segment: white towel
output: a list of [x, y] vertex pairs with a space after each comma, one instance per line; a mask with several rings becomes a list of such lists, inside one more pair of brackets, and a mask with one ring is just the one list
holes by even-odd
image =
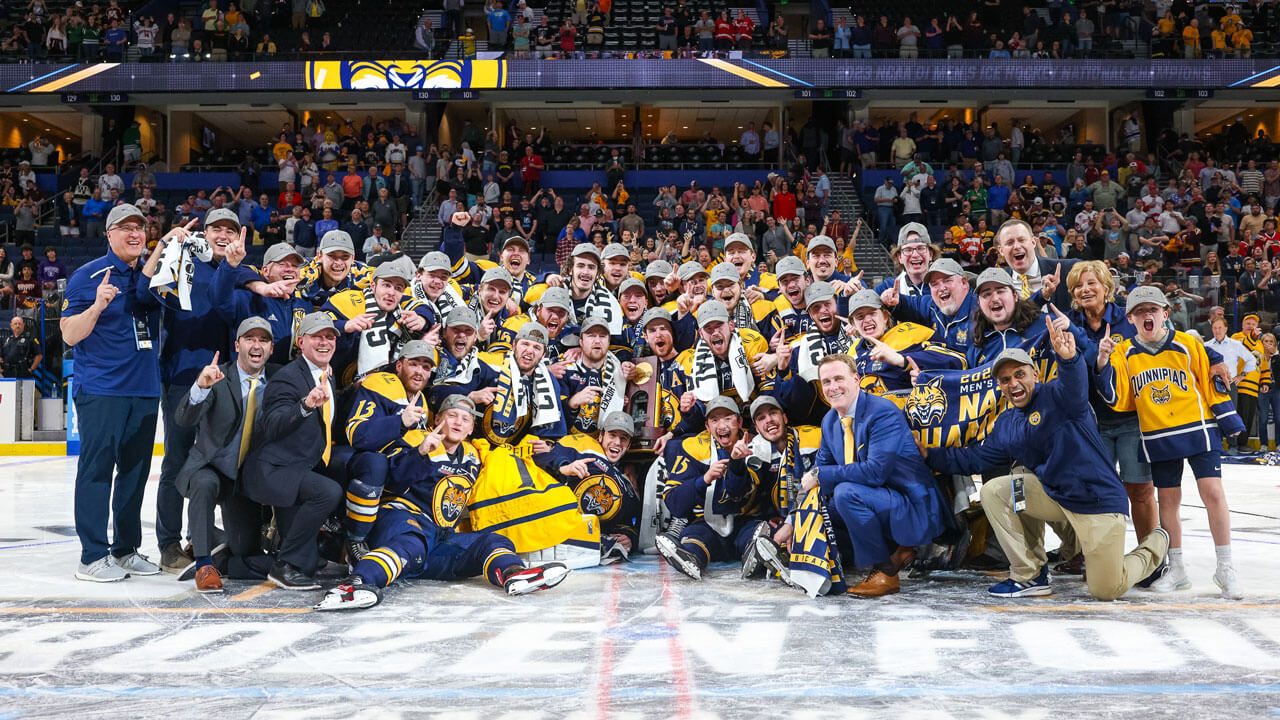
[[623, 331], [625, 316], [617, 299], [603, 284], [597, 284], [593, 289], [585, 305], [582, 317], [577, 318], [579, 323], [592, 316], [599, 317], [606, 321], [611, 335], [620, 335]]
[[[712, 511], [715, 495], [719, 484], [725, 480], [723, 475], [718, 479], [707, 486], [704, 497], [703, 508], [703, 519], [710, 528], [722, 537], [728, 537], [733, 528], [734, 514], [717, 514]], [[709, 465], [720, 459], [721, 452], [717, 443], [712, 438]]]
[[[725, 388], [720, 388], [719, 375], [716, 368], [716, 359], [710, 348], [703, 340], [699, 339], [695, 345], [692, 371], [695, 397], [703, 402], [707, 402], [721, 394]], [[739, 335], [735, 333], [731, 335], [727, 359], [730, 364], [732, 383], [742, 402], [746, 402], [751, 398], [755, 388], [755, 381]]]
[[611, 352], [606, 354], [605, 366], [602, 372], [602, 393], [600, 397], [597, 419], [597, 426], [602, 425], [604, 421], [611, 413], [623, 411], [626, 385], [626, 378], [622, 370], [622, 362]]
[[533, 374], [532, 398], [528, 396], [525, 384], [522, 380], [522, 376], [513, 352], [507, 355], [504, 367], [504, 372], [514, 395], [514, 421], [527, 415], [531, 404], [534, 411], [530, 428], [553, 424], [560, 420], [561, 413], [555, 390], [555, 386], [545, 363], [539, 363]]
[[799, 344], [798, 363], [798, 373], [804, 380], [812, 382], [818, 380], [818, 364], [827, 354], [847, 354], [854, 341], [841, 326], [835, 340], [835, 347], [829, 350], [821, 332], [817, 330], [811, 330], [802, 337]]
[[163, 298], [176, 294], [178, 299], [180, 308], [185, 311], [191, 311], [191, 295], [194, 272], [194, 261], [209, 262], [213, 256], [212, 249], [201, 233], [193, 233], [180, 241], [176, 239], [167, 243], [163, 250], [155, 273], [151, 279], [149, 287], [158, 291]]

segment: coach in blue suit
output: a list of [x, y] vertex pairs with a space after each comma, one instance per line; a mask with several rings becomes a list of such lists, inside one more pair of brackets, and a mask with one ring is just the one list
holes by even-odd
[[1076, 260], [1057, 260], [1041, 257], [1037, 250], [1037, 241], [1030, 225], [1020, 219], [1011, 219], [1000, 226], [995, 238], [996, 247], [1010, 274], [1014, 277], [1019, 298], [1031, 300], [1041, 307], [1050, 302], [1065, 313], [1071, 306], [1071, 298], [1065, 281]]
[[914, 547], [926, 544], [944, 530], [944, 507], [938, 487], [920, 455], [903, 413], [889, 400], [860, 391], [856, 364], [848, 355], [828, 355], [819, 364], [819, 378], [823, 393], [832, 407], [821, 422], [822, 438], [813, 469], [804, 477], [803, 486], [806, 491], [816, 485], [843, 522], [857, 566], [874, 568], [866, 580], [847, 591], [851, 594], [872, 597], [899, 592], [898, 571], [914, 558]]

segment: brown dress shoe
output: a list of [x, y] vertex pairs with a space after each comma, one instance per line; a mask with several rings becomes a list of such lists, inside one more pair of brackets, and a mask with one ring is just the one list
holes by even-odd
[[1071, 575], [1085, 575], [1085, 559], [1083, 553], [1079, 553], [1069, 560], [1061, 562], [1053, 567], [1053, 572], [1058, 574]]
[[199, 568], [196, 573], [195, 580], [195, 585], [197, 590], [202, 593], [223, 593], [223, 587], [222, 580], [216, 568], [211, 565], [207, 565]]
[[900, 589], [900, 582], [897, 575], [887, 575], [881, 571], [875, 570], [863, 581], [857, 585], [847, 590], [847, 594], [863, 597], [880, 597], [885, 595], [898, 593]]

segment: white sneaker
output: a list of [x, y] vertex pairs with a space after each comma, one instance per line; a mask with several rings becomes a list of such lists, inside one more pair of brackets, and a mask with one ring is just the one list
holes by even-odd
[[146, 557], [135, 551], [128, 555], [114, 559], [114, 562], [130, 574], [137, 575], [158, 575], [161, 571], [161, 567], [152, 562]]
[[1213, 576], [1213, 581], [1221, 589], [1221, 598], [1232, 600], [1239, 600], [1243, 598], [1243, 592], [1235, 570], [1232, 565], [1219, 565], [1216, 570]]
[[1186, 573], [1185, 568], [1181, 565], [1171, 565], [1166, 573], [1160, 578], [1151, 584], [1150, 588], [1153, 592], [1164, 593], [1186, 590], [1191, 588], [1191, 583]]
[[109, 554], [91, 563], [79, 565], [75, 577], [80, 580], [103, 583], [120, 581], [129, 577], [129, 573], [117, 564], [114, 557]]

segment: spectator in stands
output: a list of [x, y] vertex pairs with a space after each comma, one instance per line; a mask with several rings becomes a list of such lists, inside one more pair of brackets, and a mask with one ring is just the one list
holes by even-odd
[[84, 205], [82, 213], [85, 225], [85, 237], [96, 238], [103, 235], [105, 218], [110, 209], [110, 203], [103, 199], [103, 193], [101, 188], [94, 188], [91, 197]]
[[561, 52], [561, 57], [572, 57], [576, 49], [577, 30], [571, 21], [565, 21], [561, 26], [559, 33], [559, 44]]
[[896, 236], [896, 221], [894, 213], [899, 194], [893, 183], [893, 176], [886, 176], [883, 185], [877, 188], [873, 198], [876, 206], [878, 222], [880, 228], [879, 235], [879, 241], [887, 248], [892, 244]]
[[739, 9], [738, 14], [733, 24], [735, 45], [740, 50], [748, 50], [752, 46], [754, 29], [754, 23], [743, 9]]
[[663, 8], [663, 14], [659, 18], [654, 28], [657, 34], [658, 44], [658, 49], [665, 52], [670, 51], [674, 52], [677, 48], [677, 34], [678, 30], [673, 8], [668, 5]]
[[285, 211], [294, 206], [302, 206], [302, 195], [296, 190], [293, 182], [286, 182], [283, 190], [279, 195], [277, 201], [277, 208], [283, 211]]
[[490, 49], [499, 51], [504, 50], [507, 44], [509, 30], [512, 22], [510, 14], [506, 11], [502, 0], [496, 0], [487, 15], [486, 22], [488, 29], [488, 41]]
[[900, 58], [916, 58], [920, 55], [918, 47], [921, 34], [920, 29], [912, 23], [910, 17], [904, 16], [902, 20], [902, 25], [896, 30], [896, 37], [898, 44]]
[[818, 18], [815, 22], [813, 30], [809, 33], [809, 37], [811, 50], [811, 56], [815, 58], [829, 58], [833, 40], [833, 36], [831, 30], [827, 27], [824, 19]]
[[698, 51], [704, 55], [709, 55], [714, 49], [714, 41], [716, 25], [714, 20], [710, 16], [709, 12], [704, 10], [700, 14], [699, 20], [693, 26], [698, 42]]
[[734, 45], [734, 26], [730, 19], [727, 11], [721, 11], [718, 15], [715, 21], [715, 28], [714, 45], [716, 50], [725, 51], [733, 49]]

